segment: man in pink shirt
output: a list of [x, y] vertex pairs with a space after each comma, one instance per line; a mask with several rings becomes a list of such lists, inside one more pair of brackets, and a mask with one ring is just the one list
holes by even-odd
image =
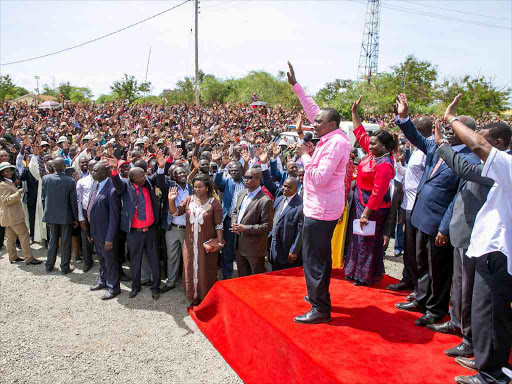
[[307, 324], [330, 322], [331, 303], [329, 289], [332, 265], [331, 252], [331, 239], [338, 220], [342, 216], [345, 205], [345, 175], [351, 149], [349, 138], [339, 127], [341, 117], [334, 108], [319, 108], [310, 96], [306, 95], [302, 87], [297, 83], [292, 65], [289, 63], [288, 80], [299, 99], [309, 119], [313, 124], [315, 133], [320, 139], [311, 157], [305, 145], [300, 145], [296, 150], [297, 155], [301, 157], [305, 171], [303, 188], [304, 192], [303, 203], [304, 217], [302, 254], [308, 295], [305, 299], [313, 306], [306, 314], [294, 317], [294, 321]]

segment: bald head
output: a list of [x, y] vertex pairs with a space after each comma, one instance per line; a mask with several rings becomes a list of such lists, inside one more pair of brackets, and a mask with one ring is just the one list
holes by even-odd
[[53, 160], [53, 166], [56, 172], [60, 173], [65, 171], [66, 167], [66, 164], [63, 158], [59, 157], [57, 157], [57, 158]]
[[460, 121], [469, 128], [473, 130], [474, 131], [476, 131], [477, 127], [477, 125], [476, 120], [469, 116], [463, 115], [462, 116], [458, 116], [459, 120]]
[[419, 117], [413, 121], [414, 124], [420, 133], [426, 138], [430, 137], [432, 134], [433, 126], [433, 122], [432, 118], [428, 117]]
[[142, 186], [145, 182], [146, 178], [146, 173], [142, 168], [138, 167], [132, 167], [128, 173], [129, 180], [134, 184]]

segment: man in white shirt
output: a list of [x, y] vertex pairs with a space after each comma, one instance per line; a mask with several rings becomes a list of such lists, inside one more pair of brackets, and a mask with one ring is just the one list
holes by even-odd
[[475, 364], [478, 374], [474, 376], [456, 376], [455, 381], [460, 384], [508, 383], [508, 379], [501, 368], [509, 366], [508, 362], [512, 345], [512, 206], [512, 157], [505, 152], [492, 147], [484, 138], [468, 128], [455, 117], [456, 106], [463, 94], [459, 94], [445, 111], [444, 120], [451, 124], [453, 130], [463, 143], [484, 162], [482, 176], [492, 178], [495, 182], [476, 218], [467, 255], [471, 258], [475, 258], [476, 273], [473, 290], [472, 315], [471, 315]]
[[[92, 159], [88, 163], [88, 172], [87, 176], [80, 178], [77, 182], [77, 193], [78, 217], [81, 229], [82, 256], [84, 260], [84, 264], [83, 271], [84, 273], [90, 270], [93, 264], [93, 257], [92, 255], [94, 246], [95, 245], [88, 240], [86, 218], [85, 216], [87, 211], [91, 188], [94, 181], [92, 177], [91, 172], [97, 161]], [[87, 161], [85, 157], [80, 160], [80, 166], [82, 166], [82, 161]]]

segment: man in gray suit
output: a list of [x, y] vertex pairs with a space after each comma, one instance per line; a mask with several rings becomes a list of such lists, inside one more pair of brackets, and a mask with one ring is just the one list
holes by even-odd
[[[476, 216], [486, 200], [490, 189], [494, 183], [493, 179], [481, 176], [484, 164], [471, 164], [461, 157], [448, 145], [443, 145], [443, 140], [436, 125], [436, 140], [439, 146], [438, 154], [455, 173], [462, 179], [458, 194], [454, 203], [449, 228], [450, 241], [454, 248], [454, 256], [453, 273], [450, 306], [450, 320], [442, 324], [436, 324], [426, 325], [429, 329], [443, 333], [463, 334], [463, 341], [459, 345], [444, 352], [449, 356], [458, 358], [458, 362], [467, 363], [467, 359], [459, 359], [472, 356], [471, 307], [475, 269], [475, 258], [470, 258], [466, 256]], [[511, 140], [511, 131], [506, 123], [496, 122], [481, 127], [479, 133], [494, 147], [502, 151], [506, 150]]]
[[71, 177], [65, 175], [66, 164], [62, 158], [58, 157], [53, 162], [56, 173], [44, 176], [42, 180], [42, 197], [44, 209], [43, 222], [48, 224], [50, 231], [50, 238], [46, 264], [46, 272], [49, 273], [54, 269], [59, 242], [59, 236], [62, 236], [61, 265], [61, 274], [68, 274], [75, 269], [70, 268], [72, 227], [78, 227], [78, 212], [75, 180]]

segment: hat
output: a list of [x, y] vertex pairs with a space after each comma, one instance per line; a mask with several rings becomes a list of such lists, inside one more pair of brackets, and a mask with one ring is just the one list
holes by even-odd
[[145, 136], [144, 136], [142, 140], [143, 140], [144, 144], [145, 143], [149, 141], [149, 137]]
[[164, 139], [159, 139], [157, 143], [157, 145], [162, 144], [166, 143], [165, 142]]
[[40, 146], [50, 146], [50, 144], [46, 141], [41, 141]]
[[278, 146], [288, 146], [288, 143], [283, 139], [281, 139], [278, 144]]
[[144, 140], [140, 138], [136, 140], [135, 145], [139, 145], [144, 144]]
[[92, 136], [88, 135], [85, 135], [82, 140], [92, 140]]
[[62, 122], [61, 121], [60, 126], [67, 126], [67, 123], [66, 122]]
[[61, 143], [66, 142], [68, 141], [67, 137], [63, 136], [59, 137], [59, 138], [57, 142], [57, 144]]
[[123, 165], [128, 164], [128, 165], [131, 164], [129, 161], [125, 160], [119, 160], [118, 163], [118, 167], [122, 167]]
[[16, 169], [16, 167], [8, 162], [4, 162], [0, 163], [0, 172], [1, 172], [6, 169], [13, 168], [11, 169]]

